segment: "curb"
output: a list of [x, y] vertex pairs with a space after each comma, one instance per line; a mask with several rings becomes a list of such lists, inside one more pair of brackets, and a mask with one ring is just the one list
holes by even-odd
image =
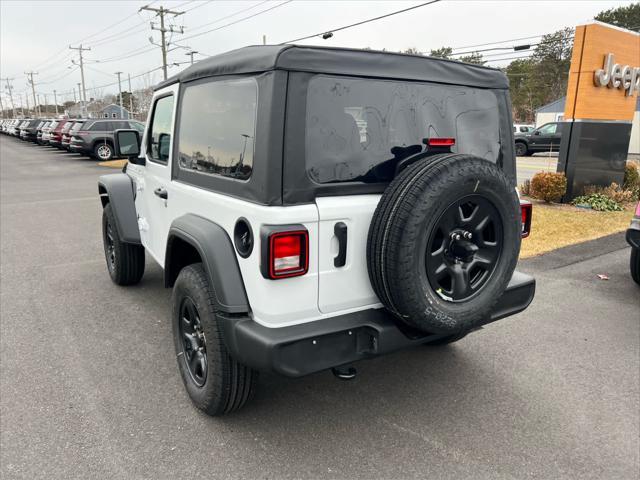
[[625, 232], [620, 232], [603, 237], [564, 247], [542, 254], [538, 256], [520, 260], [518, 264], [519, 268], [536, 271], [545, 271], [559, 269], [577, 263], [613, 252], [621, 250], [629, 247], [625, 239]]

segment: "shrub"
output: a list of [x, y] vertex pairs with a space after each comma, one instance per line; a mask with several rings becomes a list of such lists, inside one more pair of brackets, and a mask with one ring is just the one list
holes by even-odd
[[628, 189], [624, 189], [614, 182], [609, 186], [602, 189], [601, 193], [603, 195], [619, 204], [622, 204], [632, 202], [634, 199], [634, 192]]
[[589, 196], [593, 194], [600, 194], [620, 204], [623, 204], [633, 202], [639, 199], [638, 195], [640, 192], [640, 187], [638, 187], [634, 190], [621, 187], [615, 182], [606, 187], [602, 187], [594, 185], [588, 185], [583, 188], [583, 196]]
[[531, 192], [531, 181], [528, 179], [524, 181], [524, 183], [519, 187], [519, 191], [521, 195], [530, 196]]
[[640, 172], [637, 165], [635, 163], [627, 162], [624, 175], [623, 188], [626, 190], [634, 190], [640, 187]]
[[625, 169], [625, 173], [624, 177], [623, 186], [624, 189], [630, 191], [632, 194], [632, 200], [640, 200], [640, 169], [635, 163], [627, 162]]
[[567, 184], [567, 179], [563, 173], [549, 172], [540, 172], [535, 174], [531, 181], [530, 188], [530, 195], [535, 198], [543, 200], [548, 203], [559, 201], [566, 192]]
[[618, 203], [602, 194], [603, 193], [592, 193], [592, 194], [580, 196], [575, 198], [572, 202], [573, 205], [589, 205], [593, 209], [599, 211], [622, 211], [623, 209]]

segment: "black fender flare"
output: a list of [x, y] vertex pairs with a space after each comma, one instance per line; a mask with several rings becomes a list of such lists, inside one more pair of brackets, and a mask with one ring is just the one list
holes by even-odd
[[116, 226], [122, 241], [126, 243], [141, 244], [140, 234], [138, 226], [137, 215], [135, 207], [135, 196], [134, 198], [135, 186], [133, 181], [127, 174], [121, 173], [100, 176], [98, 180], [98, 188], [102, 206], [105, 207], [107, 203], [111, 204], [113, 213], [116, 221]]
[[164, 273], [165, 287], [171, 287], [175, 281], [178, 273], [172, 266], [172, 251], [176, 237], [187, 243], [197, 250], [213, 291], [218, 309], [227, 313], [249, 313], [249, 304], [234, 247], [230, 238], [225, 229], [216, 223], [202, 217], [192, 214], [186, 214], [174, 220], [170, 226], [167, 242]]

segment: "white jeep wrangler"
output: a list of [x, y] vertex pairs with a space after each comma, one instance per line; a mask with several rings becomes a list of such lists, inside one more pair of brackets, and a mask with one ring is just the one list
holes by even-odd
[[239, 409], [251, 397], [259, 369], [294, 377], [332, 368], [341, 379], [354, 376], [353, 362], [414, 345], [450, 343], [489, 323], [524, 310], [534, 297], [535, 279], [515, 271], [521, 240], [530, 226], [530, 208], [521, 208], [515, 187], [515, 159], [508, 80], [497, 70], [434, 58], [369, 51], [284, 45], [247, 47], [202, 61], [157, 86], [143, 139], [135, 130], [117, 130], [115, 152], [130, 159], [123, 173], [100, 177], [99, 192], [103, 207], [103, 239], [109, 275], [117, 285], [135, 285], [143, 275], [146, 252], [164, 269], [164, 286], [173, 288], [171, 321], [179, 370], [192, 402], [211, 416]]

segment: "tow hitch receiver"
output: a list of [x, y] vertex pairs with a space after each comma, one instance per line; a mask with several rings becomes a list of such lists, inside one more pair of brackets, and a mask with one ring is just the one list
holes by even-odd
[[357, 371], [354, 366], [344, 365], [346, 366], [335, 367], [331, 369], [334, 376], [339, 379], [345, 381], [354, 379], [356, 377]]

